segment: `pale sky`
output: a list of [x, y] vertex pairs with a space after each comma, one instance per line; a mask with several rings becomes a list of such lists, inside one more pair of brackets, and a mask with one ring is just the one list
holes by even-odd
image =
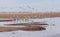
[[40, 11], [38, 12], [43, 11], [60, 11], [60, 0], [0, 0], [0, 12], [8, 12], [6, 11], [11, 12], [13, 12], [18, 11], [16, 12], [23, 11], [30, 11], [28, 12], [33, 11]]

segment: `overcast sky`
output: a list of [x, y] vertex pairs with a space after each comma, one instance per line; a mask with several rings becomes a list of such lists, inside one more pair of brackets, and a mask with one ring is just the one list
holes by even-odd
[[0, 0], [0, 11], [3, 12], [10, 11], [8, 12], [13, 11], [13, 12], [17, 11], [19, 12], [20, 11], [60, 11], [60, 0]]

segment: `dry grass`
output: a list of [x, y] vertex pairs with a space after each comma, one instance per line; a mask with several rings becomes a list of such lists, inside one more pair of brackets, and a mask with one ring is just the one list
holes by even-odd
[[4, 32], [11, 31], [21, 30], [26, 31], [37, 31], [46, 30], [46, 28], [38, 26], [33, 26], [29, 27], [21, 27], [23, 28], [16, 27], [18, 28], [14, 27], [0, 27], [0, 32]]
[[15, 20], [0, 20], [0, 22], [4, 22], [13, 21]]
[[26, 12], [23, 13], [19, 12], [0, 12], [0, 18], [47, 18], [56, 17], [60, 17], [60, 12], [30, 12], [32, 13]]
[[[45, 27], [44, 28], [42, 24], [39, 24], [39, 23], [31, 23], [30, 25], [29, 23], [21, 23], [21, 24], [8, 24], [7, 26], [20, 26], [20, 28], [13, 28], [11, 27], [9, 28], [9, 27], [5, 27], [5, 28], [4, 27], [0, 29], [1, 30], [2, 29], [2, 31], [15, 31], [15, 30], [23, 30], [23, 31], [41, 31], [41, 30], [46, 30], [46, 28]], [[45, 25], [48, 25], [48, 24], [45, 24]], [[24, 27], [21, 27], [21, 26], [24, 26]], [[43, 24], [44, 24], [44, 23]]]

